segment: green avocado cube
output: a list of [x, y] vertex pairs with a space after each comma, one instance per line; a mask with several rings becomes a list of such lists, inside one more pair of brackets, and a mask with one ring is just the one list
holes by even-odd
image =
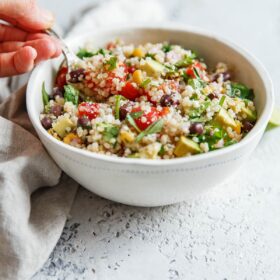
[[160, 63], [154, 60], [146, 60], [144, 64], [140, 65], [141, 70], [145, 71], [149, 76], [157, 76], [161, 75], [164, 71], [165, 67]]
[[73, 122], [67, 117], [65, 117], [63, 116], [58, 119], [56, 123], [53, 124], [53, 129], [61, 138], [65, 137], [66, 134], [71, 131], [71, 130], [74, 126]]
[[193, 140], [189, 139], [184, 136], [181, 136], [175, 148], [174, 153], [177, 157], [182, 157], [188, 154], [188, 153], [192, 154], [196, 154], [201, 152], [201, 150], [198, 143], [194, 142]]

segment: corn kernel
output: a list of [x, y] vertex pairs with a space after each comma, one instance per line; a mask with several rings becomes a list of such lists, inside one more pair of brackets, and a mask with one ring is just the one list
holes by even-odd
[[145, 55], [144, 51], [140, 48], [135, 48], [133, 52], [133, 56], [140, 57], [138, 58], [143, 58]]
[[120, 134], [120, 138], [122, 142], [127, 143], [132, 143], [134, 140], [135, 139], [133, 134], [130, 132], [125, 131], [121, 131]]
[[80, 139], [79, 139], [77, 135], [73, 133], [70, 133], [64, 137], [63, 140], [64, 143], [69, 144], [75, 139], [79, 140], [77, 141], [78, 143]]
[[139, 85], [143, 82], [143, 77], [142, 72], [141, 70], [138, 70], [134, 71], [134, 72], [132, 76], [134, 82]]
[[241, 133], [241, 122], [237, 120], [235, 121], [236, 123], [236, 127], [234, 127], [235, 132], [239, 134]]

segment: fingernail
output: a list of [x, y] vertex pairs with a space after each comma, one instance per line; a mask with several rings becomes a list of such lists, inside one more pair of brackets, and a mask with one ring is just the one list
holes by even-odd
[[33, 60], [35, 60], [37, 56], [37, 52], [34, 48], [30, 47], [31, 53], [32, 51], [32, 56]]

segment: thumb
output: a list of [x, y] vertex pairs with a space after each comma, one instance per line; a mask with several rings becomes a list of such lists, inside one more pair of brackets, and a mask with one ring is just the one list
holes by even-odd
[[28, 31], [39, 31], [47, 29], [51, 27], [54, 21], [53, 15], [49, 11], [39, 8], [36, 3], [36, 0], [2, 0], [0, 3], [0, 18], [14, 25], [19, 26], [24, 29]]

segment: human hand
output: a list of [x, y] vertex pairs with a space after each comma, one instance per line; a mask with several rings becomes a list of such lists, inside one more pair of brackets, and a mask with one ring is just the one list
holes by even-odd
[[13, 26], [9, 26], [4, 24], [0, 24], [0, 77], [4, 77], [16, 75], [28, 72], [38, 63], [45, 60], [59, 56], [61, 53], [61, 48], [59, 42], [54, 38], [47, 35], [42, 32], [52, 26], [54, 19], [51, 13], [38, 7], [35, 0], [0, 0], [0, 18]]

